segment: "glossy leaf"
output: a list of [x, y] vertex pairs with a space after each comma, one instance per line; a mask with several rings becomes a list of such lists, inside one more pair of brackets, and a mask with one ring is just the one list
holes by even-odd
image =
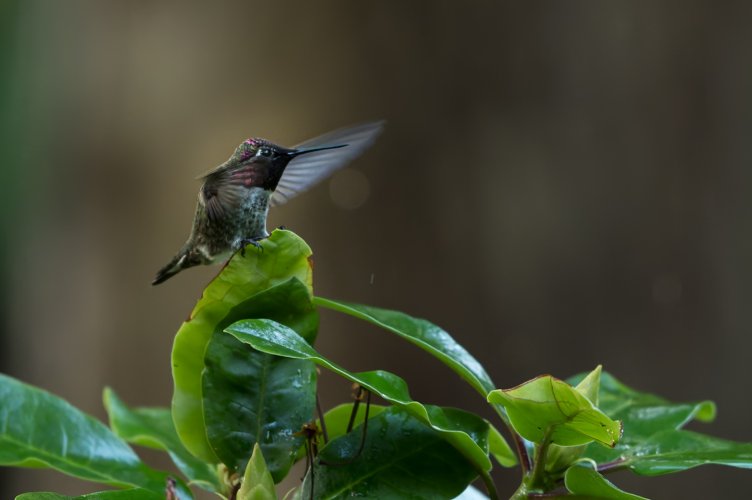
[[275, 484], [271, 475], [266, 465], [261, 449], [258, 444], [255, 443], [252, 454], [245, 471], [242, 483], [237, 495], [237, 500], [276, 500]]
[[270, 237], [262, 242], [263, 253], [250, 246], [243, 255], [235, 254], [215, 279], [207, 286], [189, 318], [181, 327], [176, 336], [172, 353], [174, 388], [172, 407], [176, 430], [186, 448], [195, 455], [210, 463], [215, 463], [220, 461], [208, 441], [202, 408], [203, 404], [202, 374], [205, 367], [204, 354], [213, 335], [244, 316], [243, 308], [255, 294], [296, 277], [311, 290], [312, 270], [309, 260], [311, 251], [307, 244], [292, 232], [275, 230]]
[[609, 454], [605, 456], [592, 453], [589, 447], [586, 456], [597, 455], [600, 464], [612, 462], [620, 468], [627, 467], [636, 473], [644, 475], [658, 475], [686, 470], [697, 466], [711, 464], [731, 466], [748, 469], [752, 468], [752, 443], [739, 443], [685, 430], [669, 430], [654, 434], [648, 438], [637, 442], [633, 441], [628, 445], [617, 447], [619, 455]]
[[102, 491], [78, 496], [70, 496], [49, 492], [34, 492], [26, 493], [16, 496], [14, 500], [164, 500], [165, 493], [158, 494], [154, 492], [147, 490], [136, 488], [135, 489], [115, 490]]
[[[704, 422], [710, 422], [715, 418], [716, 410], [713, 402], [707, 401], [684, 403], [673, 403], [661, 397], [652, 394], [637, 391], [626, 386], [608, 373], [602, 373], [599, 395], [600, 401], [598, 406], [601, 410], [612, 418], [623, 420], [625, 431], [623, 443], [628, 443], [631, 439], [648, 437], [657, 432], [673, 429], [679, 429], [694, 419]], [[572, 378], [572, 383], [580, 380], [582, 375]]]
[[[148, 468], [126, 443], [113, 434], [104, 424], [78, 410], [62, 399], [47, 392], [4, 375], [0, 375], [0, 465], [41, 468], [53, 468], [61, 472], [83, 479], [121, 487], [139, 487], [155, 492], [164, 492], [167, 474]], [[188, 490], [181, 486], [181, 497], [190, 498]]]
[[306, 499], [310, 497], [311, 481], [314, 487], [313, 499], [356, 497], [381, 498], [453, 498], [460, 494], [477, 475], [477, 471], [457, 449], [448, 444], [441, 434], [424, 425], [404, 409], [391, 406], [369, 421], [364, 448], [360, 455], [354, 455], [360, 447], [362, 435], [358, 427], [350, 433], [330, 442], [321, 452], [313, 470], [313, 482], [309, 471], [302, 487], [300, 498]]
[[565, 485], [568, 491], [574, 494], [605, 500], [647, 500], [643, 497], [625, 492], [618, 488], [592, 468], [586, 465], [574, 465], [567, 470], [565, 476]]
[[615, 445], [621, 435], [621, 424], [610, 419], [574, 388], [567, 383], [550, 376], [541, 376], [512, 389], [506, 390], [493, 390], [488, 397], [489, 401], [504, 405], [512, 425], [521, 436], [539, 445], [547, 439], [550, 443], [562, 446], [574, 446], [596, 441], [611, 447]]
[[400, 377], [385, 371], [351, 373], [323, 357], [301, 337], [291, 329], [270, 320], [242, 320], [229, 327], [226, 331], [242, 341], [263, 352], [289, 358], [311, 360], [376, 394], [393, 404], [403, 408], [436, 431], [454, 446], [481, 471], [490, 471], [491, 464], [487, 454], [488, 424], [477, 416], [456, 410], [421, 404], [411, 399], [405, 382]]
[[[714, 403], [707, 401], [684, 403], [673, 403], [659, 396], [634, 390], [605, 372], [602, 377], [600, 393], [600, 407], [612, 417], [621, 418], [624, 423], [624, 436], [614, 449], [589, 446], [584, 455], [609, 469], [628, 468], [639, 474], [654, 475], [680, 471], [704, 464], [716, 464], [747, 468], [752, 467], [752, 443], [737, 443], [694, 432], [680, 430], [689, 422], [695, 419], [704, 422], [713, 421], [716, 412]], [[579, 376], [572, 379], [578, 381]]]
[[481, 364], [444, 330], [426, 320], [412, 317], [405, 313], [368, 306], [337, 301], [316, 296], [313, 301], [316, 305], [335, 310], [369, 322], [387, 330], [418, 346], [438, 359], [454, 371], [484, 397], [496, 386]]
[[131, 409], [118, 397], [112, 389], [106, 388], [103, 395], [104, 405], [107, 411], [111, 428], [116, 435], [127, 442], [151, 448], [168, 452], [173, 461], [179, 469], [192, 484], [196, 484], [210, 491], [217, 492], [221, 491], [216, 465], [203, 462], [192, 455], [187, 451], [180, 441], [175, 430], [170, 410], [165, 408], [141, 408]]
[[[202, 378], [203, 410], [208, 440], [216, 454], [231, 470], [244, 471], [255, 443], [259, 443], [272, 476], [278, 483], [286, 476], [304, 439], [298, 432], [314, 416], [316, 387], [315, 365], [307, 360], [281, 358], [260, 352], [226, 334], [213, 336], [207, 347]], [[290, 327], [310, 341], [315, 337], [318, 325], [318, 316], [310, 301], [308, 289], [296, 278], [257, 294], [243, 305], [243, 318], [272, 318]]]

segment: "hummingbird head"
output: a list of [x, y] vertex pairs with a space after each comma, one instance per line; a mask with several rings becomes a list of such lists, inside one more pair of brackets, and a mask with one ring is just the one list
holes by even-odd
[[267, 140], [256, 137], [252, 137], [247, 139], [237, 147], [233, 157], [239, 164], [244, 164], [253, 158], [269, 160], [277, 167], [285, 167], [287, 163], [296, 157], [301, 155], [324, 150], [340, 148], [346, 146], [346, 144], [332, 146], [328, 146], [307, 148], [287, 148], [274, 144]]

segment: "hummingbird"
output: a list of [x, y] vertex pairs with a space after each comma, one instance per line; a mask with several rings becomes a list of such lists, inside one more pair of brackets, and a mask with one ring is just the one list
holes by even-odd
[[184, 269], [198, 265], [220, 263], [249, 244], [260, 248], [259, 241], [269, 236], [266, 226], [269, 207], [282, 204], [321, 181], [359, 155], [372, 144], [383, 128], [385, 122], [379, 121], [339, 129], [306, 141], [291, 148], [287, 148], [258, 137], [251, 137], [241, 143], [227, 161], [199, 178], [203, 183], [199, 191], [192, 229], [186, 242], [169, 263], [158, 271], [152, 285], [160, 284]]

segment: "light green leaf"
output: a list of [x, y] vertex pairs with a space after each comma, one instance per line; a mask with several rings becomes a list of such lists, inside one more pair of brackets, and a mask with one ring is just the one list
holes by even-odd
[[[549, 447], [546, 459], [545, 470], [557, 477], [579, 458], [583, 455], [588, 445], [572, 446], [559, 446], [554, 444]], [[601, 365], [599, 365], [575, 386], [575, 390], [587, 398], [592, 403], [597, 406], [599, 399], [600, 378], [602, 371]]]
[[396, 375], [383, 371], [352, 373], [342, 368], [318, 354], [308, 343], [293, 330], [271, 320], [257, 319], [239, 321], [225, 330], [238, 339], [251, 345], [262, 352], [295, 359], [308, 359], [356, 383], [393, 404], [403, 408], [436, 431], [459, 450], [481, 473], [490, 470], [491, 464], [487, 454], [488, 424], [478, 417], [458, 410], [446, 409], [419, 403], [410, 398], [406, 383]]
[[[345, 403], [337, 406], [324, 413], [324, 417], [329, 440], [332, 440], [346, 434], [348, 424], [352, 413], [353, 403]], [[363, 401], [358, 407], [357, 413], [353, 421], [353, 428], [363, 423], [365, 416], [366, 405]], [[369, 419], [374, 418], [388, 407], [382, 405], [370, 404], [369, 413]], [[317, 418], [317, 424], [320, 428], [320, 422]]]
[[[138, 487], [159, 493], [163, 492], [166, 484], [167, 474], [152, 469], [145, 465], [127, 444], [112, 433], [104, 424], [75, 408], [65, 401], [47, 392], [4, 375], [0, 375], [0, 465], [52, 468], [69, 475], [92, 481], [120, 487]], [[189, 492], [184, 486], [179, 485], [182, 498], [192, 498]]]
[[257, 442], [254, 446], [252, 454], [245, 471], [242, 483], [237, 496], [238, 500], [277, 500], [275, 484], [265, 462], [261, 449]]
[[103, 395], [104, 405], [107, 411], [111, 428], [116, 435], [127, 442], [151, 448], [168, 452], [175, 464], [191, 483], [213, 492], [218, 492], [222, 491], [217, 472], [216, 464], [208, 464], [190, 454], [181, 443], [175, 430], [170, 410], [165, 408], [141, 408], [131, 409], [118, 397], [112, 389], [106, 388]]
[[494, 426], [489, 423], [489, 434], [488, 439], [489, 451], [491, 454], [500, 465], [504, 467], [515, 467], [518, 463], [517, 455], [500, 433]]
[[648, 500], [643, 497], [622, 491], [596, 471], [587, 465], [574, 465], [567, 470], [565, 474], [565, 483], [567, 490], [574, 494], [591, 497], [596, 499], [611, 500]]
[[598, 365], [595, 369], [585, 376], [575, 387], [575, 389], [592, 402], [594, 406], [599, 406], [599, 395], [602, 371], [602, 366]]
[[296, 277], [311, 290], [312, 270], [309, 260], [312, 253], [307, 244], [291, 231], [275, 230], [270, 237], [262, 242], [263, 253], [249, 246], [244, 256], [235, 254], [216, 278], [207, 286], [189, 318], [181, 327], [176, 336], [172, 354], [173, 377], [175, 385], [172, 406], [176, 430], [186, 448], [195, 455], [210, 463], [220, 462], [207, 438], [203, 412], [203, 398], [202, 375], [205, 367], [204, 354], [213, 335], [235, 321], [246, 317], [242, 307], [252, 296], [269, 288]]
[[578, 391], [568, 384], [551, 376], [541, 376], [509, 390], [493, 390], [488, 397], [489, 401], [504, 405], [512, 425], [521, 436], [539, 445], [547, 438], [550, 443], [562, 446], [573, 446], [585, 444], [594, 440], [610, 447], [615, 445], [621, 434], [620, 422], [611, 420]]

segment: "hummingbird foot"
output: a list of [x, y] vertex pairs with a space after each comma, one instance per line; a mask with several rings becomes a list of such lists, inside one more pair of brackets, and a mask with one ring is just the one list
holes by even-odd
[[245, 256], [246, 245], [251, 245], [258, 249], [263, 254], [263, 248], [259, 241], [264, 238], [249, 238], [241, 240], [241, 244], [240, 253], [242, 257], [246, 257]]

